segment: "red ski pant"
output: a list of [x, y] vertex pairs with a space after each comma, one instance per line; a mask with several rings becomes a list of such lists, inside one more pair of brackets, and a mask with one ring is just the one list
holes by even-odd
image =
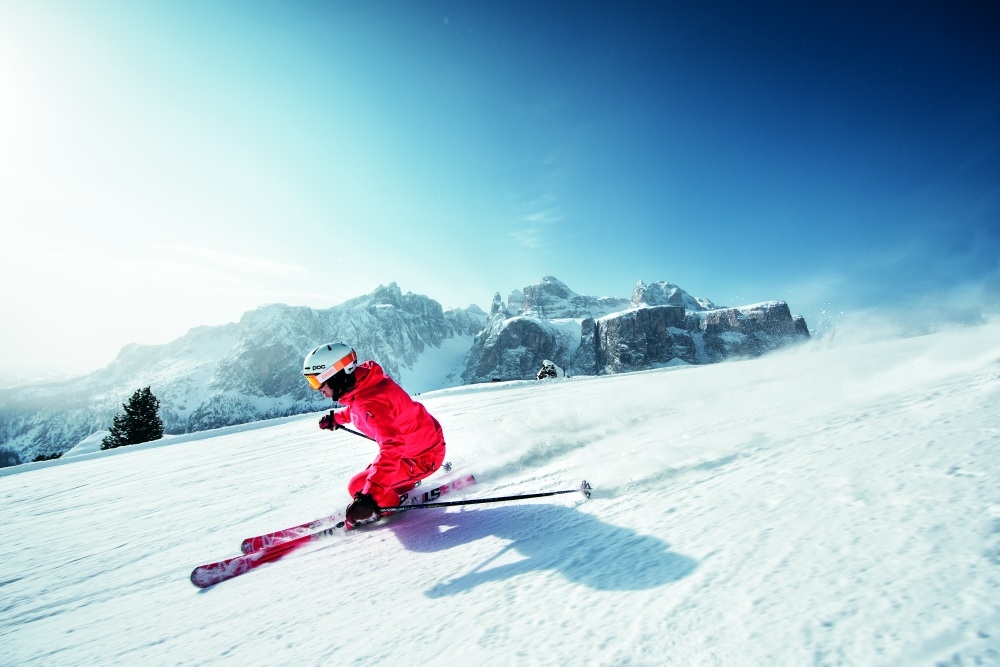
[[[442, 444], [418, 458], [400, 458], [400, 465], [392, 478], [384, 481], [386, 491], [379, 503], [383, 507], [394, 507], [400, 504], [399, 494], [408, 492], [414, 488], [417, 482], [429, 476], [441, 467], [444, 461], [446, 447]], [[352, 498], [359, 492], [363, 490], [371, 472], [372, 464], [365, 469], [353, 476], [348, 484], [348, 492]]]

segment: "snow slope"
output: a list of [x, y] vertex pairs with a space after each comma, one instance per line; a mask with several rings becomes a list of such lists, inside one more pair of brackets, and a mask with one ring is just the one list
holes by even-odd
[[318, 431], [314, 414], [236, 430], [193, 434], [173, 440], [0, 470], [0, 507], [5, 532], [0, 548], [0, 665], [386, 664], [588, 665], [873, 665], [1000, 664], [1000, 325], [991, 325], [916, 338], [827, 350], [818, 342], [756, 360], [601, 377], [457, 387], [419, 397], [445, 426], [452, 461], [477, 473], [481, 481], [470, 496], [573, 488], [587, 478], [596, 491], [586, 503], [574, 494], [510, 504], [412, 512], [360, 532], [333, 536], [237, 579], [200, 592], [186, 580], [193, 566], [237, 553], [241, 538], [325, 514], [347, 503], [344, 482], [373, 457], [373, 445], [349, 434]]

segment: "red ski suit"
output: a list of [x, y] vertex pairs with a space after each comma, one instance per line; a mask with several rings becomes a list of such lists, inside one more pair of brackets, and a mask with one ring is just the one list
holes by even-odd
[[380, 507], [394, 507], [399, 505], [400, 497], [394, 490], [410, 490], [415, 482], [427, 477], [441, 466], [445, 457], [445, 444], [440, 424], [421, 404], [413, 400], [403, 389], [384, 373], [382, 368], [374, 361], [366, 361], [354, 370], [355, 386], [337, 400], [349, 409], [333, 413], [337, 425], [352, 423], [357, 429], [375, 440], [379, 447], [379, 453], [366, 470], [354, 476], [348, 484], [348, 490], [352, 498], [359, 491], [371, 495]]

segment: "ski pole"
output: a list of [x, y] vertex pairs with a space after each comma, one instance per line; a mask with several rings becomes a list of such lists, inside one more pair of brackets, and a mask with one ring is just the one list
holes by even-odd
[[336, 430], [343, 430], [354, 435], [365, 438], [372, 441], [375, 441], [375, 439], [362, 433], [352, 429], [342, 426], [338, 426]]
[[504, 502], [580, 492], [588, 499], [591, 495], [591, 485], [584, 480], [579, 488], [575, 489], [538, 493], [486, 498], [459, 501], [441, 502], [402, 506], [390, 508], [379, 508], [379, 514], [387, 514], [419, 509], [424, 509], [490, 503]]

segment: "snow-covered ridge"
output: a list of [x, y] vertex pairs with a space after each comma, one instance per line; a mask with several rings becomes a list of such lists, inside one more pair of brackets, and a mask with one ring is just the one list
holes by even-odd
[[[375, 359], [408, 390], [414, 393], [459, 383], [460, 364], [474, 335], [482, 328], [487, 315], [477, 307], [444, 311], [439, 304], [426, 296], [403, 293], [395, 282], [325, 311], [273, 303], [245, 313], [239, 322], [215, 327], [198, 327], [166, 345], [128, 345], [108, 367], [69, 383], [45, 384], [0, 391], [0, 465], [33, 460], [37, 455], [64, 452], [95, 432], [106, 428], [136, 387], [150, 386], [161, 402], [161, 414], [167, 434], [185, 433], [315, 411], [326, 403], [301, 380], [301, 359], [316, 343], [339, 338], [350, 342], [364, 358]], [[433, 367], [421, 360], [425, 358], [433, 361]]]

